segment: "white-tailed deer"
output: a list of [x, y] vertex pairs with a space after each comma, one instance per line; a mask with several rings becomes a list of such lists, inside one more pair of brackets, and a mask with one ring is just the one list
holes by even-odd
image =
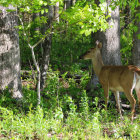
[[140, 69], [137, 67], [132, 65], [126, 66], [105, 66], [103, 63], [101, 55], [100, 50], [102, 47], [102, 43], [101, 43], [97, 41], [96, 43], [96, 47], [89, 50], [83, 55], [83, 59], [90, 59], [92, 60], [93, 68], [95, 72], [96, 75], [98, 76], [100, 84], [101, 84], [103, 89], [104, 89], [105, 100], [106, 110], [109, 96], [109, 90], [110, 90], [114, 93], [118, 109], [119, 112], [122, 119], [121, 107], [120, 106], [120, 101], [119, 92], [124, 92], [131, 105], [132, 110], [131, 113], [132, 113], [131, 116], [132, 121], [133, 121], [135, 109], [136, 100], [135, 99], [133, 96], [133, 88], [134, 90], [135, 88], [138, 99], [139, 106], [140, 108]]

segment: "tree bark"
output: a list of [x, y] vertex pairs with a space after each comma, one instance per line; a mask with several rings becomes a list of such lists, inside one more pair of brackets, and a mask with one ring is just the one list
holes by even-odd
[[[94, 42], [97, 40], [100, 40], [98, 41], [102, 42], [103, 47], [102, 48], [102, 57], [105, 65], [121, 65], [121, 61], [120, 48], [120, 21], [119, 10], [119, 6], [117, 6], [115, 10], [111, 10], [111, 16], [108, 20], [109, 25], [111, 26], [113, 27], [111, 27], [104, 32], [98, 31], [97, 33], [93, 34]], [[107, 10], [108, 10], [109, 9], [110, 1], [107, 1]], [[107, 11], [107, 15], [109, 12]]]
[[[108, 22], [111, 27], [104, 32], [100, 33], [99, 39], [102, 43], [103, 44], [102, 55], [103, 60], [105, 65], [121, 65], [121, 61], [120, 48], [120, 20], [119, 11], [119, 7], [118, 5], [114, 11], [111, 10], [111, 18], [108, 19]], [[111, 5], [110, 4], [110, 1], [108, 1], [107, 6]]]
[[[98, 40], [101, 42], [102, 42], [103, 47], [102, 48], [102, 58], [105, 65], [121, 65], [121, 61], [120, 48], [120, 20], [119, 11], [119, 7], [118, 5], [114, 11], [111, 10], [111, 16], [108, 20], [108, 22], [111, 27], [104, 32], [99, 31], [96, 33], [92, 34], [93, 42], [95, 43], [97, 39]], [[94, 84], [94, 88], [96, 88], [99, 81], [97, 80], [97, 76], [95, 75], [96, 76], [91, 76], [93, 77], [88, 84], [89, 84], [88, 87], [93, 87], [93, 83]], [[110, 1], [107, 1], [107, 10], [108, 10], [109, 9]], [[95, 1], [97, 2], [98, 5], [99, 3], [99, 1]], [[110, 13], [108, 11], [106, 13], [106, 14]], [[92, 86], [89, 86], [90, 85]]]
[[73, 1], [71, 0], [64, 0], [64, 8], [65, 10], [71, 7], [73, 3]]
[[104, 32], [99, 31], [93, 35], [94, 41], [99, 40], [101, 42], [102, 42], [103, 47], [102, 48], [102, 57], [105, 65], [121, 65], [121, 61], [120, 48], [120, 20], [119, 9], [119, 5], [118, 7], [117, 5], [115, 10], [111, 10], [110, 8], [109, 7], [111, 1], [109, 0], [108, 0], [106, 6], [107, 4], [107, 10], [106, 14], [108, 15], [109, 11], [108, 12], [109, 8], [111, 11], [109, 12], [111, 12], [111, 16], [108, 20], [108, 22], [111, 27]]
[[72, 0], [72, 5], [75, 5], [76, 1], [77, 0]]
[[41, 67], [41, 86], [40, 84], [41, 88], [41, 92], [44, 88], [45, 86], [46, 77], [49, 64], [50, 58], [50, 51], [52, 44], [52, 36], [51, 31], [52, 33], [51, 29], [52, 31], [52, 22], [54, 15], [54, 8], [53, 6], [49, 6], [48, 9], [49, 9], [48, 11], [48, 15], [44, 15], [44, 16], [48, 16], [48, 19], [47, 24], [45, 24], [42, 30], [42, 31], [44, 35], [48, 28], [49, 29], [50, 27], [50, 32], [46, 38], [45, 39], [43, 43], [42, 42], [43, 53]]
[[[134, 65], [139, 66], [140, 68], [140, 24], [139, 17], [137, 20], [137, 17], [135, 17], [135, 26], [137, 26], [137, 31], [133, 33], [133, 53], [132, 58], [133, 56], [133, 61]], [[139, 12], [140, 14], [140, 7], [139, 5], [136, 9], [136, 14], [135, 15], [137, 15]], [[139, 0], [139, 4], [140, 2], [140, 0]]]
[[[10, 5], [7, 7], [0, 6], [0, 89], [3, 90], [8, 86], [9, 90], [10, 88], [13, 94], [12, 97], [15, 98], [21, 98], [23, 97], [21, 89], [22, 88], [21, 84], [20, 69], [20, 55], [19, 42], [18, 29], [16, 28], [18, 21], [18, 19], [16, 15], [17, 13], [16, 8], [11, 5]], [[14, 11], [9, 12], [6, 10], [10, 10], [10, 9]]]
[[54, 18], [58, 23], [59, 21], [59, 3], [58, 1], [54, 7]]

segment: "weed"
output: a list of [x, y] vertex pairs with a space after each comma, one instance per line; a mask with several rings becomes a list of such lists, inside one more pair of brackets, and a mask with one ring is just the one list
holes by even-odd
[[[81, 79], [82, 79], [80, 83], [76, 83], [75, 76], [67, 78], [67, 73], [61, 75], [58, 71], [54, 72], [51, 69], [48, 74], [49, 74], [46, 87], [42, 95], [41, 101], [41, 105], [37, 107], [37, 96], [35, 91], [25, 87], [23, 88], [24, 98], [21, 104], [10, 98], [10, 94], [7, 90], [0, 95], [0, 139], [37, 139], [41, 140], [52, 139], [79, 139], [83, 140], [88, 139], [107, 139], [131, 139], [135, 140], [140, 138], [140, 118], [139, 114], [132, 124], [128, 116], [127, 111], [124, 115], [124, 119], [125, 120], [121, 121], [116, 113], [116, 109], [112, 106], [106, 111], [101, 105], [100, 96], [96, 92], [92, 92], [97, 94], [94, 98], [90, 98], [87, 93], [84, 89], [85, 84], [83, 79], [88, 77], [86, 72]], [[63, 85], [66, 81], [69, 86], [67, 88]], [[102, 89], [98, 89], [99, 92], [102, 92]], [[59, 79], [62, 78], [63, 82]]]

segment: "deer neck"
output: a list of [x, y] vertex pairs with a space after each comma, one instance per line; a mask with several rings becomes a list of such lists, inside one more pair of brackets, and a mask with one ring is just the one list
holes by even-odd
[[98, 53], [97, 57], [92, 59], [93, 68], [96, 75], [99, 77], [99, 75], [103, 66], [104, 66], [101, 55], [99, 54]]

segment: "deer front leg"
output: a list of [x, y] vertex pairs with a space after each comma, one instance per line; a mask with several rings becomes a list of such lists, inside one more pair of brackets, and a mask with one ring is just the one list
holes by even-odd
[[118, 91], [114, 92], [114, 93], [117, 106], [120, 116], [121, 119], [123, 119], [123, 118], [121, 110], [120, 100], [120, 96], [119, 91]]
[[105, 102], [105, 108], [107, 111], [107, 107], [109, 96], [109, 87], [106, 85], [102, 85], [102, 86], [104, 90]]

